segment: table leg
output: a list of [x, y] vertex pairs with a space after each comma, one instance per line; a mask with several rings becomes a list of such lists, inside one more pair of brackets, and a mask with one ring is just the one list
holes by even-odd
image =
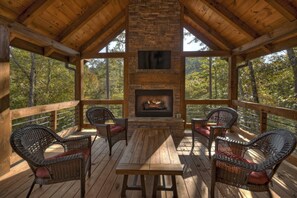
[[171, 176], [172, 182], [172, 187], [173, 193], [173, 197], [176, 198], [178, 197], [177, 192], [176, 180], [176, 176], [174, 175]]
[[128, 179], [128, 175], [124, 175], [123, 184], [122, 186], [121, 197], [126, 197], [126, 192]]
[[146, 198], [144, 197], [146, 197], [146, 193], [145, 184], [144, 175], [141, 175], [141, 183], [142, 193], [142, 197]]
[[154, 177], [153, 188], [153, 197], [156, 197], [157, 188], [158, 188], [159, 175], [155, 175]]

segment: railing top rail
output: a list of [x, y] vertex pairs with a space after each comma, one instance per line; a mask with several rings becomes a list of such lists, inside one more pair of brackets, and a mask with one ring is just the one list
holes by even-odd
[[290, 109], [286, 108], [278, 107], [274, 107], [267, 105], [260, 104], [251, 102], [247, 102], [243, 101], [233, 100], [232, 103], [237, 106], [249, 109], [257, 110], [258, 111], [267, 113], [279, 116], [290, 119], [295, 120], [297, 120], [297, 110]]
[[56, 103], [54, 104], [42, 105], [31, 107], [24, 108], [11, 110], [11, 118], [12, 120], [30, 116], [46, 113], [63, 109], [65, 109], [77, 106], [79, 103], [79, 101], [67, 101], [69, 102]]

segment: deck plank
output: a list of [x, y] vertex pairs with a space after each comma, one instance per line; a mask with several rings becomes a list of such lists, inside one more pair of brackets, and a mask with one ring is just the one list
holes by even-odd
[[[199, 141], [195, 141], [195, 149], [191, 155], [192, 140], [189, 133], [182, 139], [174, 139], [180, 161], [185, 166], [183, 176], [177, 176], [177, 187], [179, 197], [193, 198], [200, 197], [207, 197], [210, 186], [211, 173], [207, 150]], [[112, 156], [109, 156], [107, 142], [99, 137], [95, 142], [92, 148], [92, 173], [91, 178], [86, 178], [86, 197], [101, 197], [116, 198], [120, 197], [123, 176], [115, 174], [115, 168], [119, 161], [126, 147], [124, 140], [114, 145]], [[11, 168], [10, 172], [0, 177], [0, 197], [25, 197], [33, 180], [32, 174], [26, 162], [21, 162]], [[273, 178], [273, 185], [271, 188], [274, 198], [285, 197], [297, 197], [297, 168], [284, 161]], [[70, 181], [62, 183], [50, 185], [45, 185], [40, 188], [36, 185], [31, 195], [32, 198], [42, 197], [46, 198], [55, 197], [71, 198], [80, 196], [80, 181]], [[240, 189], [223, 184], [216, 184], [216, 197], [232, 197], [255, 198], [264, 198], [268, 197], [267, 193], [256, 193]], [[145, 176], [146, 183], [147, 195], [151, 198], [152, 191], [153, 176]], [[133, 191], [126, 191], [127, 198], [137, 198], [141, 196], [141, 192]], [[157, 193], [157, 197], [167, 198], [172, 196], [172, 192], [166, 192], [162, 191]], [[154, 145], [148, 145], [144, 146], [148, 154], [152, 151], [154, 146], [162, 144], [156, 140]], [[140, 156], [139, 161], [149, 160]], [[161, 155], [157, 156], [152, 160], [159, 160]], [[168, 160], [175, 160], [169, 154]], [[147, 144], [148, 140], [144, 139], [143, 143]], [[152, 130], [153, 133], [157, 133], [159, 130]], [[128, 144], [128, 147], [137, 146]], [[170, 183], [170, 178], [165, 180]], [[129, 179], [129, 185], [133, 180]]]

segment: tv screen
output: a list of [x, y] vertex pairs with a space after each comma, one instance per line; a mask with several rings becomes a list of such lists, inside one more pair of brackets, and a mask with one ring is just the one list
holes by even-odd
[[138, 51], [138, 69], [170, 69], [171, 65], [171, 51]]

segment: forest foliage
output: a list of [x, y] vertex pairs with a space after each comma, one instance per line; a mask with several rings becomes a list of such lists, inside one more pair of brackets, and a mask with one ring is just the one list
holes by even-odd
[[[11, 75], [10, 80], [10, 105], [11, 109], [15, 109], [74, 100], [75, 72], [75, 67], [71, 65], [39, 55], [19, 49], [11, 47], [10, 54]], [[238, 82], [238, 96], [239, 100], [254, 102], [262, 104], [293, 109], [297, 109], [297, 47], [296, 47], [245, 62], [239, 66], [238, 73], [239, 77]], [[185, 100], [194, 99], [228, 99], [228, 63], [226, 58], [222, 57], [186, 57], [185, 62]], [[85, 99], [103, 99], [124, 100], [124, 58], [109, 58], [107, 59], [93, 59], [87, 60], [84, 69], [84, 93]], [[123, 32], [98, 53], [121, 52], [125, 52], [125, 32]], [[199, 107], [196, 105], [187, 105], [187, 122], [192, 117], [200, 115], [205, 115], [210, 109], [218, 107], [213, 105], [203, 105]], [[191, 43], [195, 44], [196, 48], [204, 51], [211, 50], [188, 32], [185, 31], [184, 38], [189, 38], [185, 42]], [[116, 106], [117, 111], [121, 111], [121, 107]]]

